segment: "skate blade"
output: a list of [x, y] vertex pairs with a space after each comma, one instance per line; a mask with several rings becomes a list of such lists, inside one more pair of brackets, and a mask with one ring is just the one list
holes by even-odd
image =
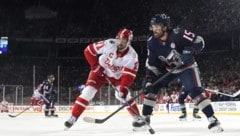
[[216, 126], [212, 128], [211, 127], [211, 132], [214, 133], [220, 133], [224, 131], [222, 127], [218, 125]]
[[146, 126], [145, 125], [141, 127], [133, 127], [133, 129], [131, 130], [136, 131], [147, 131], [148, 130]]
[[67, 131], [71, 128], [66, 127], [65, 126], [64, 131]]
[[201, 121], [201, 118], [193, 118], [192, 121]]
[[187, 121], [187, 118], [181, 118], [183, 119], [179, 119], [179, 121]]

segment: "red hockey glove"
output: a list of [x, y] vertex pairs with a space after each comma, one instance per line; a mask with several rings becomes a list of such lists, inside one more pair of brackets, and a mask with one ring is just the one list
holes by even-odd
[[96, 65], [95, 63], [95, 65], [91, 67], [91, 70], [99, 76], [103, 76], [104, 69], [101, 65], [100, 66], [98, 62]]
[[120, 98], [126, 99], [126, 97], [128, 94], [128, 90], [124, 87], [120, 87], [120, 89], [119, 94], [118, 94]]

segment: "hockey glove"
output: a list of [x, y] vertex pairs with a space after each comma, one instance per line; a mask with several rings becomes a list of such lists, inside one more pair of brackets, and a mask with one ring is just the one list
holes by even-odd
[[144, 94], [152, 93], [153, 91], [152, 83], [151, 82], [147, 82], [145, 85], [144, 89], [143, 90]]
[[152, 76], [148, 76], [146, 77], [145, 77], [142, 83], [142, 90], [144, 94], [147, 94], [153, 92], [152, 81], [153, 83], [154, 77]]
[[91, 67], [91, 70], [96, 74], [99, 76], [103, 76], [104, 68], [98, 63], [95, 64], [95, 65]]
[[128, 89], [125, 88], [127, 87], [120, 87], [120, 91], [118, 93], [119, 97], [125, 100], [128, 94]]
[[194, 55], [194, 53], [193, 49], [189, 47], [185, 47], [183, 51], [182, 50], [181, 61], [182, 59], [182, 64], [185, 65], [191, 64], [194, 60], [193, 53]]

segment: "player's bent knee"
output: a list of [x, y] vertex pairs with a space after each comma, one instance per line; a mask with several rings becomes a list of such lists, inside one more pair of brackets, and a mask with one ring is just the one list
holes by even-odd
[[186, 102], [184, 100], [186, 99], [182, 96], [179, 96], [178, 100], [179, 104], [184, 104]]
[[150, 94], [145, 95], [143, 103], [145, 105], [151, 106], [151, 107], [155, 106], [156, 102], [157, 95], [152, 93], [148, 93]]
[[211, 101], [206, 97], [201, 94], [201, 95], [198, 96], [194, 98], [194, 102], [197, 107], [201, 110], [205, 108], [206, 107], [211, 104]]
[[80, 96], [86, 100], [89, 101], [92, 99], [93, 99], [93, 98], [95, 95], [97, 91], [96, 88], [95, 88], [91, 86], [86, 86], [83, 90], [81, 95]]

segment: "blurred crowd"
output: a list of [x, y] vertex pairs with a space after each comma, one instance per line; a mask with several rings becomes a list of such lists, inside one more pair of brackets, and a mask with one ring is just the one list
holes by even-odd
[[[156, 13], [164, 12], [170, 15], [174, 26], [180, 26], [185, 27], [195, 32], [199, 32], [201, 34], [209, 34], [217, 32], [227, 32], [239, 30], [240, 12], [238, 9], [240, 2], [233, 0], [197, 0], [199, 1], [191, 0], [182, 1], [178, 0], [132, 0], [116, 1], [112, 2], [111, 0], [90, 0], [86, 1], [70, 0], [51, 0], [47, 1], [39, 0], [38, 1], [26, 0], [23, 2], [19, 0], [1, 0], [0, 5], [0, 34], [5, 34], [13, 36], [42, 37], [50, 37], [59, 36], [74, 37], [78, 36], [85, 37], [99, 36], [104, 37], [114, 35], [116, 31], [119, 27], [126, 26], [132, 28], [137, 35], [140, 35], [148, 33], [149, 19]], [[32, 14], [33, 18], [29, 18], [26, 12], [33, 8]], [[41, 15], [43, 11], [45, 14]], [[55, 16], [49, 16], [53, 14]]]

